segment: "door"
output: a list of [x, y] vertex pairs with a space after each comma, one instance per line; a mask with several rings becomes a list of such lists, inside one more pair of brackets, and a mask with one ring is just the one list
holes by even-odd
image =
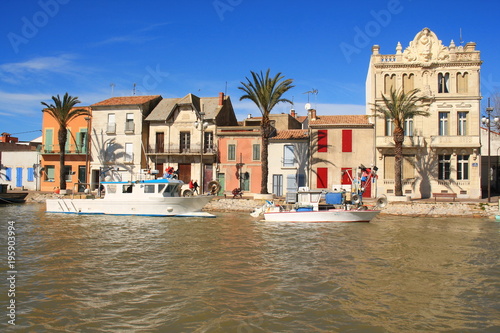
[[17, 169], [16, 167], [16, 187], [22, 187], [23, 185], [23, 179], [22, 175], [23, 173], [23, 169], [22, 167], [18, 167]]
[[220, 185], [220, 189], [217, 195], [223, 195], [225, 190], [225, 173], [218, 173], [217, 176], [217, 181], [218, 181]]
[[188, 184], [191, 180], [191, 164], [179, 164], [178, 167], [179, 179], [183, 181], [184, 183]]
[[155, 146], [156, 144], [155, 151], [157, 153], [163, 153], [164, 151], [164, 132], [157, 132], [156, 135], [156, 141]]
[[[87, 183], [86, 176], [86, 166], [78, 166], [78, 179], [80, 183]], [[78, 188], [78, 192], [82, 192], [88, 187], [85, 185], [79, 185]]]
[[203, 180], [203, 184], [200, 184], [200, 186], [202, 186], [200, 190], [200, 193], [204, 193], [203, 191], [204, 189], [208, 189], [208, 183], [213, 180], [213, 165], [211, 164], [205, 164], [204, 167], [204, 173]]
[[273, 177], [273, 185], [272, 183], [273, 189], [273, 194], [277, 196], [282, 196], [283, 194], [283, 175], [278, 174], [274, 174]]

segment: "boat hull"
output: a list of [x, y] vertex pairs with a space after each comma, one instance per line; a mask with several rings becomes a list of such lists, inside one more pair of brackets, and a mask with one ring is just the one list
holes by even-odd
[[205, 217], [214, 217], [214, 215], [200, 211], [214, 196], [194, 196], [192, 197], [153, 197], [146, 200], [132, 200], [128, 201], [118, 200], [96, 199], [48, 199], [46, 202], [46, 212], [51, 213], [94, 214], [119, 215], [163, 216]]
[[264, 213], [265, 221], [278, 222], [314, 222], [318, 223], [327, 222], [340, 222], [344, 223], [349, 222], [369, 222], [381, 212], [377, 210], [354, 210], [332, 209], [331, 210], [317, 211], [300, 211], [270, 212]]

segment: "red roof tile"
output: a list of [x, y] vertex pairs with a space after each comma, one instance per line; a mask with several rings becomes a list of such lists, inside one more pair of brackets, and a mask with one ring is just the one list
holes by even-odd
[[310, 120], [308, 125], [366, 125], [370, 124], [368, 116], [364, 115], [331, 115], [329, 116], [318, 116], [316, 120]]
[[293, 130], [284, 130], [278, 131], [276, 136], [272, 137], [271, 139], [283, 140], [290, 139], [307, 139], [308, 137], [308, 130], [300, 129], [297, 129]]
[[117, 97], [113, 97], [97, 103], [90, 105], [93, 106], [107, 106], [130, 105], [141, 105], [162, 96], [158, 95], [152, 95], [150, 96], [135, 96]]

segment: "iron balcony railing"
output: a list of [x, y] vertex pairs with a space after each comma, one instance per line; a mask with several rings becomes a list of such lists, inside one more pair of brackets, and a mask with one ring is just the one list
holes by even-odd
[[[190, 155], [201, 154], [201, 145], [169, 145], [165, 146], [149, 145], [147, 152], [149, 154], [188, 154]], [[217, 146], [213, 145], [215, 146], [204, 147], [203, 154], [209, 155], [212, 154], [217, 154]]]
[[[66, 154], [83, 154], [83, 155], [87, 154], [87, 150], [85, 145], [77, 145], [73, 144], [71, 145], [66, 145], [65, 150], [64, 150]], [[60, 154], [59, 144], [46, 145], [48, 144], [40, 146], [40, 153], [45, 154]]]

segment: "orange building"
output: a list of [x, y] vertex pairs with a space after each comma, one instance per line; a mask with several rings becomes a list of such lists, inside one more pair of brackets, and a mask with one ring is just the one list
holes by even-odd
[[262, 172], [261, 167], [261, 146], [262, 144], [260, 126], [226, 126], [217, 128], [217, 132], [219, 151], [219, 162], [217, 170], [217, 179], [221, 186], [221, 190], [220, 194], [224, 193], [230, 195], [233, 189], [237, 188], [241, 188], [245, 194], [254, 193], [260, 193], [261, 187]]
[[[88, 134], [91, 127], [91, 117], [83, 115], [73, 119], [68, 125], [68, 132], [67, 141], [65, 147], [65, 162], [67, 190], [73, 190], [75, 185], [73, 185], [79, 183], [88, 183], [88, 173], [91, 155], [89, 150], [90, 146], [90, 139]], [[50, 114], [43, 112], [42, 129], [43, 133], [41, 153], [41, 162], [43, 172], [41, 182], [41, 191], [54, 191], [59, 187], [60, 179], [59, 180], [60, 152], [58, 137], [59, 125], [56, 120]], [[91, 107], [78, 107], [78, 109], [86, 109], [91, 113]], [[85, 187], [79, 187], [78, 190], [83, 190]]]

